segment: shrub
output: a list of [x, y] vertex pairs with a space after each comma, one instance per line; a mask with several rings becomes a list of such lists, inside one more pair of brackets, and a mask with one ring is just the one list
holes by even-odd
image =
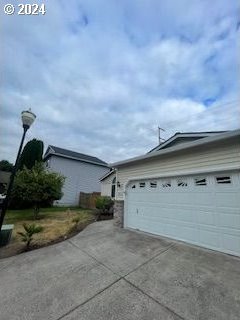
[[101, 214], [108, 215], [110, 215], [113, 207], [114, 202], [110, 197], [106, 196], [100, 196], [96, 198], [96, 203], [95, 201], [96, 209], [97, 207], [99, 213], [98, 218], [102, 217], [101, 216]]
[[24, 230], [23, 232], [19, 232], [17, 233], [21, 236], [21, 240], [25, 243], [26, 243], [26, 248], [27, 250], [30, 246], [30, 244], [33, 239], [33, 235], [39, 233], [43, 231], [43, 228], [44, 227], [33, 224], [28, 224], [24, 223], [23, 226]]

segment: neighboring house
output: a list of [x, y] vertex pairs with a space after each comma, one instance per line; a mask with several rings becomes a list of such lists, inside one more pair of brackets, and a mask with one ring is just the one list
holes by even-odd
[[220, 251], [240, 256], [240, 130], [225, 132], [187, 133], [178, 133], [146, 154], [141, 156], [111, 164], [111, 167], [115, 169], [117, 178], [114, 216], [127, 227], [187, 242]]
[[0, 171], [0, 194], [2, 194], [6, 192], [9, 181], [10, 180], [11, 172]]
[[66, 177], [65, 182], [63, 187], [63, 191], [64, 195], [57, 203], [57, 204], [73, 206], [79, 204], [79, 193], [82, 192], [90, 193], [95, 192], [100, 192], [100, 183], [99, 179], [106, 173], [109, 171], [108, 165], [103, 161], [98, 158], [84, 154], [64, 149], [50, 145], [47, 149], [44, 158], [45, 163], [47, 168], [53, 172], [57, 172]]
[[111, 170], [102, 177], [101, 178], [100, 180], [101, 184], [101, 195], [104, 196], [108, 196], [112, 198], [115, 198], [116, 186], [116, 175], [115, 170]]

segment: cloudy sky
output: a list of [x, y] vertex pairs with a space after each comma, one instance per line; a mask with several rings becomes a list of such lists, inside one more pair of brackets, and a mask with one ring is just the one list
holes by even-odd
[[[37, 16], [7, 15], [2, 12], [4, 3], [17, 4], [22, 1], [1, 1], [0, 15], [1, 53], [0, 142], [0, 159], [14, 160], [22, 131], [20, 117], [20, 111], [30, 107], [38, 116], [26, 139], [38, 138], [44, 141], [45, 147], [50, 144], [99, 157], [107, 162], [111, 162], [139, 155], [148, 151], [158, 144], [157, 129], [158, 125], [167, 130], [161, 134], [166, 139], [176, 132], [223, 130], [240, 128], [239, 79], [239, 61], [238, 56], [240, 31], [239, 0], [137, 0], [133, 1], [125, 0], [51, 0], [33, 1], [33, 3], [45, 3], [46, 14]], [[21, 3], [32, 3], [24, 0]]]

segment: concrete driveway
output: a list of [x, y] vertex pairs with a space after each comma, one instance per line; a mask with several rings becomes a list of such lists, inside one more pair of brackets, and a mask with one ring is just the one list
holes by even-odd
[[120, 229], [113, 226], [112, 221], [93, 223], [78, 235], [61, 243], [10, 258], [0, 260], [0, 320], [22, 320], [53, 319], [74, 320], [78, 319], [95, 320], [157, 319], [168, 320], [188, 319], [211, 320], [239, 320], [240, 314], [240, 259], [211, 251], [131, 231]]

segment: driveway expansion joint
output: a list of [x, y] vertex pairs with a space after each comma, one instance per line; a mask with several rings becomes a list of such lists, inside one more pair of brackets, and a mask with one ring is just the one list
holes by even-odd
[[[106, 227], [97, 237], [89, 235], [90, 239], [86, 238], [81, 242], [82, 236], [69, 239], [61, 243], [0, 261], [0, 271], [3, 284], [0, 288], [0, 300], [1, 318], [8, 319], [19, 319], [19, 313], [23, 317], [39, 315], [39, 319], [48, 319], [49, 311], [54, 320], [77, 319], [82, 318], [81, 313], [88, 315], [87, 319], [91, 319], [91, 307], [93, 307], [93, 318], [98, 320], [98, 311], [102, 312], [101, 319], [112, 319], [115, 312], [115, 302], [117, 306], [117, 319], [122, 313], [126, 319], [129, 312], [122, 303], [126, 303], [127, 308], [140, 304], [140, 312], [143, 308], [157, 319], [173, 318], [177, 320], [189, 320], [197, 318], [225, 320], [226, 319], [238, 319], [240, 305], [232, 303], [239, 298], [240, 270], [240, 259], [229, 255], [216, 253], [179, 242], [162, 239], [163, 242], [151, 241], [152, 237], [146, 237], [146, 242], [140, 237], [138, 243], [138, 236], [133, 236], [134, 241], [129, 248], [128, 243], [132, 238], [130, 233], [126, 231], [126, 237], [122, 236], [122, 231], [115, 231], [121, 233], [119, 243], [118, 236], [106, 236], [106, 245], [99, 245], [98, 238], [112, 230], [110, 222], [106, 222]], [[25, 288], [31, 292], [40, 292], [27, 297], [21, 294]], [[104, 308], [100, 310], [98, 305], [94, 305], [96, 301], [102, 301]], [[25, 276], [19, 279], [19, 267]], [[97, 271], [95, 285], [95, 270], [88, 273], [94, 267]], [[64, 282], [57, 280], [64, 275]], [[171, 279], [177, 279], [172, 286]], [[199, 278], [202, 285], [197, 287]], [[120, 299], [115, 300], [114, 292]], [[160, 288], [151, 288], [159, 284]], [[139, 317], [132, 315], [132, 320]], [[81, 267], [85, 272], [82, 276]], [[49, 270], [49, 276], [44, 277]], [[38, 293], [43, 293], [39, 299]], [[94, 226], [98, 230], [98, 223]], [[31, 264], [31, 272], [28, 271]], [[61, 268], [57, 269], [60, 263]]]
[[76, 245], [75, 243], [71, 242], [71, 240], [68, 240], [69, 243], [78, 249], [82, 252], [87, 255], [101, 265], [110, 271], [114, 274], [119, 277], [120, 280], [121, 276], [114, 271], [109, 267], [97, 259], [93, 256], [91, 255], [87, 252], [81, 248]]
[[176, 245], [177, 244], [173, 243], [171, 244], [164, 250], [160, 252], [159, 252], [155, 255], [150, 258], [149, 259], [138, 266], [123, 276], [124, 277], [126, 277], [132, 273], [136, 271], [143, 266], [147, 264], [159, 256], [167, 252], [168, 250]]
[[83, 302], [71, 309], [69, 311], [57, 318], [56, 319], [56, 320], [60, 320], [72, 313], [72, 312], [76, 310], [80, 307], [84, 305], [99, 295], [103, 292], [108, 289], [113, 285], [120, 281], [122, 279], [117, 279], [106, 287], [101, 290], [91, 297], [87, 299]]
[[81, 248], [79, 247], [69, 239], [67, 241], [72, 245], [87, 255], [101, 265], [106, 268], [120, 278], [118, 278], [118, 279], [88, 299], [72, 309], [68, 311], [68, 312], [57, 319], [55, 320], [60, 320], [88, 302], [90, 301], [118, 282], [122, 280], [123, 280], [131, 286], [156, 303], [162, 308], [163, 308], [177, 317], [182, 320], [187, 320], [166, 306], [162, 304], [157, 300], [145, 292], [126, 278], [127, 276], [136, 271], [140, 268], [156, 258], [161, 255], [165, 253], [171, 248], [177, 245], [175, 244], [177, 243], [172, 243], [164, 250], [160, 252], [153, 256], [143, 263], [138, 266], [137, 267], [126, 274], [121, 276], [109, 267], [87, 252]]
[[148, 294], [137, 286], [127, 279], [124, 278], [124, 279], [129, 285], [133, 286], [133, 287], [144, 295], [148, 297], [148, 298], [152, 300], [163, 308], [167, 311], [171, 313], [177, 317], [182, 320], [186, 320], [188, 319], [184, 318], [180, 315], [165, 305], [161, 303], [156, 299], [150, 295]]

